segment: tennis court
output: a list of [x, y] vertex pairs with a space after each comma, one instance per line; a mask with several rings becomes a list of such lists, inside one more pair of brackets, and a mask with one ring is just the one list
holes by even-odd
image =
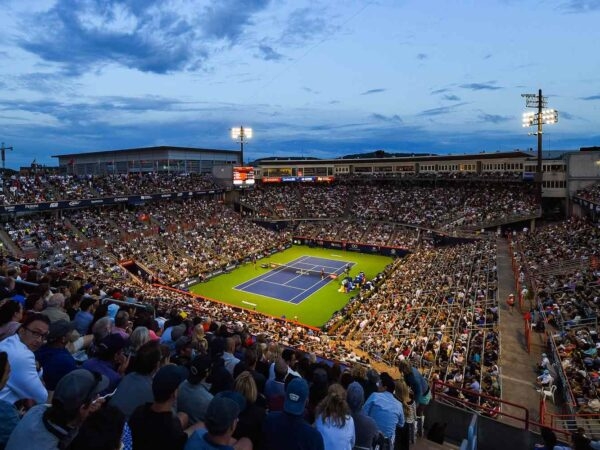
[[310, 256], [302, 256], [283, 265], [278, 265], [261, 275], [234, 287], [235, 290], [256, 294], [284, 301], [289, 303], [298, 304], [326, 285], [333, 279], [343, 274], [347, 266], [353, 267], [355, 263], [350, 261], [342, 261]]

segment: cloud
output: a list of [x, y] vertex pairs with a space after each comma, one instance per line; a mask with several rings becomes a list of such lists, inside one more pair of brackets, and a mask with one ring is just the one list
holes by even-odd
[[503, 89], [502, 87], [498, 86], [496, 86], [496, 82], [494, 81], [488, 81], [490, 82], [480, 83], [473, 83], [463, 84], [458, 87], [460, 87], [464, 89], [469, 89], [474, 91], [487, 90], [496, 90]]
[[570, 113], [566, 111], [561, 111], [563, 110], [559, 111], [559, 121], [560, 119], [569, 120], [578, 120], [581, 118], [580, 117]]
[[452, 112], [459, 107], [467, 104], [467, 102], [458, 103], [453, 105], [434, 108], [428, 109], [421, 112], [416, 115], [418, 116], [427, 116], [427, 117], [443, 115], [448, 114]]
[[264, 60], [269, 61], [278, 61], [282, 59], [283, 55], [277, 52], [271, 47], [267, 45], [259, 45], [258, 50], [259, 48], [259, 55], [257, 56]]
[[308, 87], [304, 86], [303, 85], [302, 90], [308, 93], [317, 95], [321, 93], [320, 92], [312, 89]]
[[590, 101], [600, 100], [600, 94], [595, 94], [597, 95], [593, 95], [584, 97], [580, 97], [581, 100]]
[[71, 0], [62, 0], [48, 10], [31, 16], [22, 23], [23, 35], [16, 41], [20, 47], [46, 61], [60, 64], [66, 75], [78, 75], [108, 64], [115, 64], [144, 72], [163, 74], [189, 69], [198, 69], [208, 57], [212, 47], [220, 40], [233, 45], [240, 39], [244, 28], [250, 24], [252, 16], [268, 4], [268, 0], [247, 0], [242, 8], [233, 0], [220, 0], [194, 13], [182, 11], [173, 3], [156, 0], [122, 2], [118, 0], [105, 0], [98, 2]]
[[359, 95], [370, 95], [384, 92], [388, 89], [382, 88], [377, 88], [375, 89], [371, 89], [363, 92]]
[[438, 89], [431, 92], [432, 95], [435, 95], [447, 92], [451, 89], [445, 88], [441, 88], [443, 89]]
[[558, 9], [563, 11], [567, 13], [586, 13], [594, 11], [600, 10], [600, 1], [596, 0], [569, 0], [559, 5]]
[[281, 43], [285, 45], [294, 47], [303, 46], [306, 42], [310, 42], [318, 40], [325, 36], [331, 36], [337, 29], [331, 25], [332, 21], [326, 11], [320, 8], [313, 8], [300, 8], [291, 12], [288, 17], [280, 39]]
[[479, 119], [485, 122], [490, 122], [495, 124], [502, 123], [514, 120], [513, 118], [509, 116], [504, 116], [492, 114], [482, 113], [478, 115]]
[[417, 54], [416, 58], [419, 60], [423, 60], [428, 59], [428, 55], [423, 53], [418, 53], [420, 54]]
[[447, 94], [443, 96], [443, 99], [450, 101], [460, 101], [460, 97], [456, 96], [458, 95], [451, 94]]
[[396, 114], [391, 116], [387, 116], [382, 114], [377, 113], [373, 113], [370, 118], [372, 118], [379, 121], [390, 123], [403, 123], [403, 122], [400, 116]]
[[482, 59], [486, 60], [491, 58], [492, 56], [492, 54], [487, 54], [485, 55], [484, 55]]

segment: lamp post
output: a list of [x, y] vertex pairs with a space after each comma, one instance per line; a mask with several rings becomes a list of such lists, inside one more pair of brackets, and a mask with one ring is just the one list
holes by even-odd
[[241, 163], [242, 167], [244, 164], [244, 141], [253, 137], [253, 129], [251, 128], [241, 126], [239, 127], [235, 127], [231, 128], [231, 137], [235, 140], [240, 142], [241, 149], [240, 153]]
[[5, 168], [5, 164], [6, 150], [13, 150], [13, 146], [7, 147], [6, 148], [4, 142], [2, 142], [0, 147], [2, 163], [2, 167], [3, 171]]
[[526, 100], [526, 107], [537, 109], [537, 112], [529, 112], [523, 113], [523, 127], [537, 126], [537, 131], [528, 135], [537, 135], [537, 168], [536, 181], [538, 184], [538, 193], [540, 205], [542, 198], [542, 181], [543, 176], [542, 169], [542, 148], [543, 124], [550, 124], [558, 122], [558, 111], [546, 108], [547, 104], [547, 97], [542, 96], [542, 91], [540, 88], [537, 94], [524, 94], [520, 95]]

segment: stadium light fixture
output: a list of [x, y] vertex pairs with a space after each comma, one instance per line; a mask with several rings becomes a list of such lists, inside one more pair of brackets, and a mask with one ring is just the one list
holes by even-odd
[[536, 182], [539, 184], [538, 191], [539, 200], [541, 205], [542, 193], [542, 146], [543, 124], [550, 124], [558, 122], [558, 111], [547, 108], [547, 97], [542, 96], [542, 91], [540, 88], [537, 94], [522, 94], [521, 96], [525, 99], [527, 108], [536, 108], [537, 112], [528, 112], [524, 113], [522, 123], [523, 127], [537, 126], [537, 132], [527, 134], [537, 136], [537, 167]]
[[1, 155], [2, 165], [2, 169], [5, 170], [6, 150], [13, 150], [13, 148], [12, 146], [8, 147], [5, 147], [4, 141], [3, 143], [2, 141], [0, 149]]
[[244, 165], [244, 141], [252, 138], [253, 134], [252, 128], [240, 126], [241, 127], [231, 127], [231, 138], [236, 141], [239, 141], [241, 146], [240, 150], [240, 154], [241, 164]]

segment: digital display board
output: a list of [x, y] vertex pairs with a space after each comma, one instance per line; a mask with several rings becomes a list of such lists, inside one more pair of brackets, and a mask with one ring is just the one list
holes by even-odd
[[233, 167], [233, 183], [234, 187], [239, 188], [245, 188], [254, 186], [255, 182], [254, 173], [254, 167]]

